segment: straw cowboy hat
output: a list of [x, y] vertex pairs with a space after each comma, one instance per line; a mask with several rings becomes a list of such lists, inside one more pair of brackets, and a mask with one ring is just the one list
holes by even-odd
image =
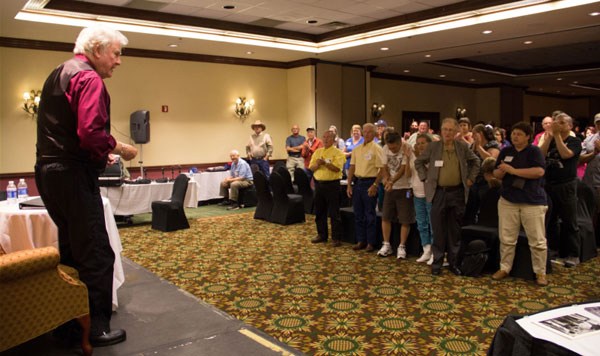
[[259, 120], [256, 120], [251, 126], [252, 130], [253, 129], [257, 126], [263, 127], [262, 128], [263, 132], [264, 131], [266, 130], [266, 126]]

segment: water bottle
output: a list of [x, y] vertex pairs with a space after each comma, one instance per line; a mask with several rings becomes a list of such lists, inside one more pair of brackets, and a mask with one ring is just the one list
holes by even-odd
[[9, 183], [7, 187], [7, 201], [11, 204], [16, 203], [17, 199], [17, 188], [14, 183], [14, 181], [9, 181]]
[[24, 179], [21, 178], [18, 183], [17, 188], [18, 199], [22, 201], [26, 198], [28, 197], [28, 189], [27, 184]]
[[194, 181], [194, 173], [193, 169], [190, 168], [189, 173], [190, 181]]

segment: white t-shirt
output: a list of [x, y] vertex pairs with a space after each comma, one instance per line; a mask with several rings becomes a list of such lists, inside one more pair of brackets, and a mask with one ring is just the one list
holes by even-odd
[[[382, 164], [387, 167], [391, 178], [396, 175], [401, 168], [402, 165], [406, 165], [408, 163], [408, 159], [401, 149], [396, 153], [393, 153], [386, 144], [382, 150]], [[394, 189], [406, 189], [410, 188], [410, 182], [405, 172], [402, 177], [395, 182], [392, 187]]]
[[410, 161], [410, 166], [412, 171], [411, 182], [411, 188], [412, 186], [414, 196], [420, 198], [424, 198], [426, 197], [425, 193], [424, 184], [420, 179], [418, 175], [418, 173], [415, 167], [414, 163], [416, 159], [414, 152], [411, 154]]

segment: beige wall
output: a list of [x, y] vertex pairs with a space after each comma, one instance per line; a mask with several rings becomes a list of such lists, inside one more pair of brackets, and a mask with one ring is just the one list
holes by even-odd
[[[143, 157], [145, 166], [218, 162], [227, 160], [229, 150], [236, 149], [244, 153], [248, 138], [251, 133], [250, 124], [258, 119], [264, 122], [274, 141], [274, 159], [286, 158], [285, 139], [289, 134], [290, 120], [288, 116], [288, 70], [282, 69], [181, 61], [124, 57], [122, 65], [116, 69], [113, 78], [105, 80], [111, 96], [112, 132], [118, 140], [129, 141], [129, 115], [134, 111], [142, 109], [150, 110], [151, 141], [143, 146]], [[36, 124], [21, 108], [23, 92], [33, 89], [41, 89], [44, 80], [54, 67], [71, 57], [70, 53], [7, 48], [0, 47], [0, 91], [10, 94], [0, 96], [0, 173], [31, 172], [35, 161]], [[235, 99], [239, 96], [256, 99], [255, 111], [244, 122], [233, 114]], [[291, 75], [293, 82], [300, 85], [297, 90], [304, 93], [306, 88], [315, 86], [310, 83], [311, 70], [298, 68]], [[311, 104], [311, 95], [307, 94], [303, 98], [307, 121], [314, 121], [314, 100]], [[161, 113], [161, 105], [169, 105], [169, 113]], [[132, 166], [138, 166], [136, 159]]]
[[487, 123], [490, 121], [494, 121], [496, 125], [501, 124], [500, 115], [500, 88], [484, 88], [475, 90], [476, 102], [476, 106], [475, 111], [471, 110], [467, 107], [468, 111], [467, 114], [471, 119], [472, 125], [479, 121], [483, 121]]
[[[531, 116], [548, 116], [555, 110], [561, 110], [567, 113], [574, 118], [588, 118], [589, 114], [589, 99], [585, 98], [572, 99], [568, 99], [531, 95], [526, 94], [524, 97], [524, 110], [523, 119], [529, 123]], [[593, 119], [589, 116], [590, 125]]]
[[288, 131], [284, 139], [291, 134], [290, 127], [296, 123], [300, 128], [300, 134], [306, 137], [306, 127], [311, 126], [315, 126], [316, 122], [315, 114], [315, 65], [289, 69], [287, 72], [287, 91]]

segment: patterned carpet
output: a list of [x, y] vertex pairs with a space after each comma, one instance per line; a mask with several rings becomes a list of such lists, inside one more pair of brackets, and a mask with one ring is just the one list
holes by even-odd
[[430, 275], [428, 266], [416, 263], [414, 257], [402, 262], [392, 257], [378, 258], [375, 253], [355, 252], [348, 243], [337, 249], [325, 244], [312, 245], [309, 240], [316, 235], [313, 215], [307, 215], [307, 222], [286, 227], [254, 219], [251, 211], [242, 214], [195, 219], [190, 220], [191, 229], [169, 233], [154, 232], [148, 224], [120, 229], [124, 255], [161, 277], [166, 279], [211, 304], [309, 355], [485, 355], [496, 329], [508, 313], [525, 314], [568, 303], [600, 299], [600, 259], [596, 258], [571, 269], [556, 266], [549, 278], [550, 286], [540, 288], [530, 281], [509, 278], [502, 281], [493, 281], [488, 274], [480, 278], [457, 277], [445, 270], [440, 277]]

